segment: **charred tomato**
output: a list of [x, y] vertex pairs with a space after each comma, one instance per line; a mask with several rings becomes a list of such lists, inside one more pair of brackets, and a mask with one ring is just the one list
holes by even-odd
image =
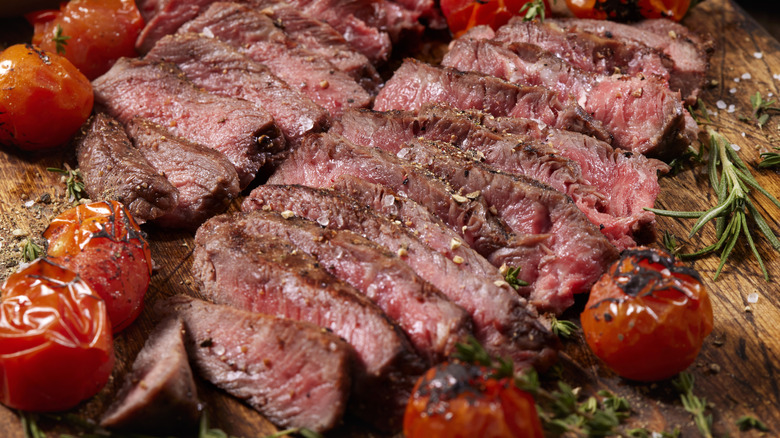
[[647, 248], [625, 250], [618, 261], [614, 263], [592, 288], [588, 302], [580, 317], [585, 337], [592, 351], [620, 376], [637, 381], [654, 381], [669, 378], [684, 370], [693, 363], [705, 339], [713, 329], [713, 316], [711, 302], [697, 272], [687, 267], [665, 252]]
[[63, 53], [85, 76], [91, 80], [106, 72], [119, 57], [136, 57], [135, 41], [145, 24], [133, 0], [72, 0], [62, 3], [60, 10], [45, 10], [31, 13], [26, 16], [34, 27], [33, 43], [39, 45], [49, 51]]
[[61, 264], [75, 271], [105, 300], [114, 333], [119, 332], [133, 322], [142, 310], [144, 297], [150, 281], [152, 263], [150, 249], [138, 225], [122, 204], [114, 200], [81, 205], [64, 212], [53, 220], [43, 235], [48, 241], [48, 255]]
[[77, 274], [46, 259], [38, 259], [8, 277], [2, 286], [2, 298], [0, 302], [0, 394], [4, 405], [12, 408], [31, 411], [58, 411], [68, 409], [97, 393], [108, 381], [114, 362], [112, 335], [104, 302]]
[[541, 425], [532, 396], [516, 387], [511, 378], [493, 378], [490, 369], [480, 366], [456, 361], [443, 363], [429, 370], [418, 380], [406, 409], [403, 428], [406, 438], [455, 438], [459, 437], [504, 438], [543, 438]]
[[666, 18], [678, 21], [684, 17], [690, 6], [690, 0], [565, 0], [569, 9], [575, 16], [581, 18], [604, 19], [619, 21], [638, 21], [643, 19]]
[[[442, 12], [446, 19], [451, 32], [456, 37], [461, 35], [474, 26], [487, 25], [495, 30], [506, 23], [513, 17], [518, 15], [525, 4], [529, 3], [533, 0], [442, 0], [440, 3]], [[550, 15], [550, 10], [548, 1], [544, 0], [545, 15]]]
[[87, 119], [93, 109], [93, 90], [90, 82], [72, 63], [65, 58], [29, 44], [17, 44], [6, 49], [0, 55], [0, 136], [0, 144], [14, 146], [26, 150], [47, 149], [65, 144]]

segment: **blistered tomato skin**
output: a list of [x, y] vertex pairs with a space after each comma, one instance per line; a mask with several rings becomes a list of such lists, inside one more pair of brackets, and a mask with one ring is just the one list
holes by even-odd
[[684, 17], [690, 6], [690, 0], [565, 0], [569, 9], [578, 18], [606, 19], [627, 22], [645, 19], [667, 18], [678, 21]]
[[[532, 0], [441, 0], [440, 4], [443, 14], [447, 20], [448, 26], [453, 35], [458, 37], [474, 26], [487, 25], [496, 30], [501, 26], [505, 24], [513, 17], [518, 15], [521, 8]], [[550, 16], [550, 9], [547, 1], [544, 2], [546, 16]]]
[[12, 146], [27, 150], [36, 150], [52, 148], [66, 144], [86, 120], [92, 111], [93, 103], [93, 92], [91, 84], [67, 59], [29, 44], [18, 44], [8, 48], [0, 54], [0, 137], [0, 146]]
[[27, 18], [34, 26], [33, 43], [51, 51], [56, 51], [56, 39], [59, 25], [62, 35], [68, 37], [63, 47], [65, 51], [64, 55], [88, 78], [92, 80], [106, 72], [119, 57], [136, 57], [135, 41], [145, 24], [133, 0], [72, 0], [63, 4], [60, 10], [47, 10], [28, 14]]
[[59, 411], [69, 409], [98, 392], [108, 381], [114, 361], [112, 336], [105, 305], [89, 286], [73, 272], [46, 259], [38, 259], [10, 276], [2, 286], [2, 298], [0, 302], [0, 394], [2, 403], [10, 408], [42, 412]]
[[592, 351], [620, 376], [637, 381], [657, 381], [671, 377], [686, 369], [694, 362], [705, 339], [713, 329], [713, 318], [711, 302], [698, 274], [666, 253], [646, 248], [625, 250], [620, 258], [600, 279], [592, 288], [590, 297], [581, 318], [585, 338]]
[[136, 319], [143, 307], [143, 300], [149, 285], [152, 265], [150, 248], [138, 225], [121, 203], [114, 201], [107, 201], [81, 205], [64, 212], [53, 220], [42, 236], [48, 240], [47, 255], [59, 263], [75, 271], [105, 300], [114, 333], [121, 331]]
[[457, 362], [446, 362], [428, 370], [417, 382], [405, 413], [403, 430], [406, 438], [466, 438], [470, 437], [493, 438], [543, 438], [541, 426], [532, 396], [516, 387], [509, 378], [497, 379], [489, 377], [491, 371], [479, 366]]

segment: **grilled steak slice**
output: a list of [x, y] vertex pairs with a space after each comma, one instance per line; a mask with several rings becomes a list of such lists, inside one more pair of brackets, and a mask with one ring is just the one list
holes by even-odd
[[99, 422], [102, 427], [143, 433], [172, 434], [195, 430], [200, 415], [197, 397], [197, 391], [184, 344], [184, 328], [181, 320], [171, 318], [165, 320], [158, 325], [149, 337], [133, 363], [131, 372], [126, 375], [124, 385], [118, 394], [116, 400], [108, 409]]
[[354, 358], [354, 351], [351, 346], [337, 336], [310, 324], [241, 310], [179, 295], [160, 302], [156, 308], [161, 313], [178, 317], [183, 320], [187, 334], [186, 349], [191, 362], [196, 370], [203, 378], [247, 403], [280, 427], [304, 427], [317, 431], [330, 429], [339, 422], [344, 412], [351, 385], [351, 369]]
[[526, 307], [524, 302], [504, 281], [500, 285], [478, 278], [445, 257], [429, 248], [401, 224], [376, 214], [350, 198], [334, 191], [301, 186], [262, 185], [256, 188], [245, 200], [242, 206], [244, 210], [267, 208], [282, 212], [291, 212], [299, 216], [326, 224], [327, 228], [351, 230], [401, 255], [417, 274], [438, 288], [454, 302], [462, 307], [473, 317], [476, 338], [493, 354], [509, 358], [519, 367], [533, 366], [544, 370], [556, 360], [557, 339], [536, 319], [535, 311]]
[[446, 225], [442, 220], [420, 204], [408, 198], [400, 196], [393, 190], [380, 184], [376, 184], [352, 175], [344, 175], [336, 179], [333, 189], [346, 194], [372, 209], [401, 222], [412, 230], [429, 246], [474, 274], [483, 278], [496, 281], [504, 279], [496, 267], [466, 244], [460, 235]]
[[243, 228], [243, 224], [228, 220], [207, 221], [196, 233], [193, 267], [193, 275], [202, 284], [201, 291], [210, 300], [242, 309], [308, 322], [330, 330], [343, 338], [355, 348], [359, 361], [358, 373], [353, 388], [358, 401], [356, 409], [369, 421], [388, 429], [398, 426], [416, 378], [427, 368], [413, 351], [406, 338], [376, 305], [351, 286], [328, 273], [313, 256], [299, 250], [289, 242], [270, 234], [255, 234]]
[[689, 132], [686, 122], [687, 112], [682, 106], [678, 92], [672, 92], [664, 81], [658, 77], [626, 76], [619, 77], [599, 75], [585, 72], [534, 45], [523, 43], [514, 43], [503, 45], [490, 41], [462, 38], [455, 41], [441, 63], [462, 70], [471, 70], [500, 77], [514, 83], [544, 86], [575, 99], [609, 131], [613, 138], [613, 145], [631, 151], [659, 157], [672, 158], [678, 156], [695, 138], [698, 132]]
[[276, 76], [264, 65], [253, 61], [217, 39], [189, 33], [166, 36], [160, 40], [145, 57], [146, 60], [173, 62], [182, 70], [193, 83], [211, 93], [248, 100], [267, 111], [271, 115], [290, 145], [298, 145], [305, 134], [325, 130], [329, 125], [329, 115], [326, 110]]
[[122, 125], [106, 114], [98, 113], [89, 120], [75, 141], [77, 158], [87, 192], [92, 200], [117, 200], [126, 206], [136, 221], [141, 223], [158, 218], [173, 211], [178, 204], [179, 194], [176, 188], [147, 161], [141, 153], [133, 147]]
[[611, 262], [617, 258], [618, 252], [575, 206], [571, 199], [559, 192], [526, 177], [500, 172], [475, 160], [462, 151], [447, 143], [416, 140], [403, 146], [387, 144], [385, 148], [389, 151], [397, 151], [399, 157], [418, 163], [449, 183], [463, 193], [476, 193], [495, 209], [522, 241], [531, 242], [536, 254], [512, 266], [521, 266], [524, 273], [523, 279], [531, 283], [532, 289], [529, 301], [540, 309], [561, 313], [574, 303], [573, 294], [587, 291]]
[[326, 109], [336, 118], [347, 107], [367, 107], [370, 103], [371, 97], [355, 80], [345, 73], [338, 70], [323, 57], [302, 47], [292, 40], [277, 26], [271, 18], [247, 5], [218, 2], [213, 4], [200, 15], [180, 28], [179, 33], [190, 32], [199, 33], [218, 38], [254, 60], [264, 64], [276, 75]]
[[568, 100], [554, 92], [540, 87], [518, 86], [494, 77], [472, 72], [463, 72], [450, 68], [433, 66], [416, 60], [407, 59], [396, 71], [377, 96], [374, 105], [374, 110], [416, 110], [427, 103], [437, 103], [446, 104], [459, 109], [475, 109], [484, 111], [496, 116], [509, 116], [530, 118], [561, 129], [571, 130], [594, 136], [605, 141], [611, 140], [609, 133], [574, 101]]
[[136, 147], [159, 173], [165, 175], [169, 182], [175, 186], [179, 194], [177, 206], [173, 211], [155, 220], [155, 223], [168, 227], [194, 229], [208, 218], [225, 210], [230, 201], [239, 195], [239, 180], [235, 168], [227, 158], [220, 152], [175, 136], [160, 126], [146, 119], [135, 117], [127, 124], [127, 130]]
[[298, 184], [324, 188], [331, 187], [338, 178], [344, 175], [352, 175], [389, 187], [401, 195], [419, 202], [440, 218], [466, 241], [468, 245], [489, 259], [495, 252], [503, 250], [509, 245], [510, 236], [506, 227], [491, 214], [482, 200], [472, 200], [457, 195], [443, 182], [419, 167], [378, 149], [361, 147], [336, 134], [310, 135], [291, 157], [280, 165], [267, 182], [274, 184]]
[[284, 218], [278, 212], [258, 210], [213, 218], [210, 223], [217, 224], [228, 221], [252, 235], [271, 234], [289, 241], [301, 250], [317, 258], [321, 266], [337, 277], [351, 284], [375, 303], [402, 328], [419, 353], [431, 364], [442, 360], [455, 350], [455, 344], [464, 340], [471, 328], [470, 318], [463, 309], [454, 304], [431, 285], [422, 279], [395, 254], [351, 231], [327, 229], [311, 221], [294, 217]]
[[670, 76], [670, 87], [680, 91], [687, 104], [695, 104], [700, 90], [704, 83], [709, 62], [709, 57], [713, 50], [712, 41], [702, 39], [691, 32], [683, 26], [666, 19], [648, 20], [634, 25], [630, 25], [600, 20], [576, 19], [549, 20], [567, 30], [572, 30], [588, 32], [607, 38], [643, 45], [658, 50], [672, 60], [674, 64]]
[[[594, 34], [571, 29], [567, 31], [550, 21], [523, 21], [519, 19], [513, 19], [506, 25], [501, 27], [492, 39], [501, 43], [528, 43], [533, 44], [563, 59], [582, 70], [607, 75], [618, 73], [632, 75], [642, 74], [647, 75], [656, 75], [668, 80], [674, 64], [670, 59], [659, 52], [646, 46], [627, 41], [604, 38]], [[483, 36], [488, 32], [481, 30]]]
[[261, 166], [286, 152], [284, 139], [270, 115], [255, 105], [243, 100], [210, 94], [201, 90], [185, 79], [180, 70], [171, 64], [124, 58], [116, 62], [109, 72], [93, 81], [96, 104], [126, 125], [133, 116], [141, 116], [169, 129], [173, 134], [222, 152], [236, 168], [242, 188], [250, 183]]
[[[338, 69], [348, 74], [370, 93], [375, 94], [379, 91], [382, 80], [377, 71], [366, 56], [353, 49], [339, 32], [334, 29], [331, 25], [303, 14], [299, 9], [293, 7], [286, 3], [281, 2], [267, 5], [261, 12], [268, 14], [272, 19], [281, 24], [285, 33], [292, 39], [312, 51], [319, 54], [329, 61]], [[258, 1], [265, 4], [263, 0]]]

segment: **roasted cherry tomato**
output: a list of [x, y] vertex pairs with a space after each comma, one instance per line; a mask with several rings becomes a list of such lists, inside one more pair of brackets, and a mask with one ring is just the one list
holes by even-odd
[[637, 21], [652, 18], [666, 18], [678, 21], [683, 18], [690, 6], [690, 0], [566, 0], [567, 6], [574, 15], [580, 18], [607, 19], [618, 21]]
[[541, 425], [532, 396], [516, 387], [510, 378], [495, 379], [491, 377], [491, 371], [483, 367], [455, 361], [443, 363], [429, 370], [418, 380], [406, 409], [403, 428], [406, 438], [455, 438], [459, 437], [502, 438], [530, 438], [543, 437]]
[[[453, 35], [459, 36], [471, 28], [478, 25], [488, 25], [495, 30], [506, 23], [514, 16], [518, 15], [521, 8], [532, 0], [441, 0], [441, 8]], [[546, 17], [550, 14], [548, 0], [544, 0], [544, 5]]]
[[145, 24], [133, 0], [72, 0], [62, 3], [60, 10], [46, 10], [32, 13], [27, 15], [28, 20], [34, 25], [33, 43], [51, 51], [56, 51], [59, 44], [61, 54], [64, 49], [64, 54], [88, 79], [93, 79], [105, 73], [119, 57], [136, 57], [135, 41]]
[[42, 235], [48, 240], [48, 255], [61, 264], [75, 271], [105, 300], [114, 332], [118, 332], [132, 323], [142, 310], [144, 297], [149, 285], [152, 266], [150, 248], [138, 225], [121, 203], [114, 201], [108, 201], [81, 205], [66, 211], [55, 218]]
[[27, 150], [33, 150], [51, 148], [66, 143], [85, 121], [92, 111], [93, 103], [93, 93], [91, 83], [67, 59], [29, 44], [19, 44], [8, 48], [0, 54], [0, 137], [0, 145], [12, 145]]
[[697, 272], [685, 266], [666, 253], [647, 248], [625, 250], [621, 256], [591, 289], [589, 300], [580, 317], [586, 340], [592, 351], [620, 376], [639, 381], [655, 381], [671, 377], [684, 370], [693, 363], [705, 339], [713, 327], [713, 314], [710, 300]]
[[69, 409], [98, 392], [108, 381], [114, 362], [112, 337], [105, 304], [77, 274], [46, 259], [38, 259], [10, 276], [2, 286], [2, 298], [0, 302], [0, 393], [2, 403], [11, 408], [33, 411], [57, 411]]

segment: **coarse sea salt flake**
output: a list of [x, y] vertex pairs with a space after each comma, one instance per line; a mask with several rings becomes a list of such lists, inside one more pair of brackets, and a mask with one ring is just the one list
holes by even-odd
[[735, 144], [730, 144], [731, 148], [735, 151], [739, 151], [741, 149], [739, 145]]
[[744, 73], [741, 77], [741, 79], [746, 80], [748, 80], [752, 78], [751, 74], [749, 73]]
[[728, 106], [727, 112], [730, 113], [734, 113], [735, 111], [735, 106], [736, 105], [732, 104]]
[[716, 103], [716, 106], [720, 109], [725, 109], [727, 108], [727, 104], [723, 101], [722, 100], [718, 100]]
[[753, 292], [754, 293], [750, 293], [747, 298], [747, 302], [751, 304], [754, 304], [758, 302], [759, 296], [757, 293]]
[[754, 52], [753, 55], [756, 59], [762, 59], [763, 57], [763, 53], [761, 52]]
[[741, 81], [740, 80], [738, 77], [736, 77], [732, 80], [737, 83]]
[[776, 80], [780, 80], [780, 74], [773, 74], [773, 78]]
[[737, 89], [735, 88], [731, 88], [729, 91], [729, 93], [734, 94], [736, 93]]

